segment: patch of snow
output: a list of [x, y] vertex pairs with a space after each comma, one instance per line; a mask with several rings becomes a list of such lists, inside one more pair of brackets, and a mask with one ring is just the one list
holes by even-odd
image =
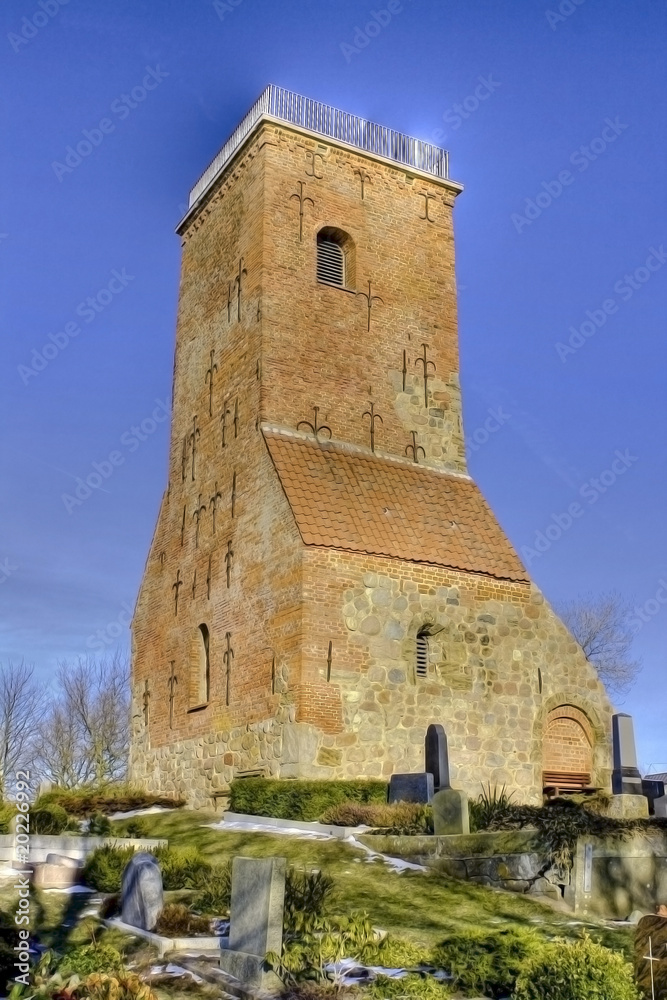
[[331, 835], [317, 831], [306, 831], [295, 828], [274, 826], [269, 823], [256, 822], [228, 821], [224, 819], [216, 823], [206, 824], [209, 828], [230, 832], [238, 831], [249, 832], [257, 832], [295, 836], [305, 840], [330, 840], [334, 839]]
[[113, 821], [133, 818], [135, 817], [173, 811], [173, 807], [159, 806], [152, 806], [141, 809], [131, 810], [123, 812], [117, 812], [109, 815], [108, 818]]
[[50, 893], [60, 893], [71, 894], [88, 893], [93, 894], [95, 890], [85, 886], [76, 885], [66, 888], [50, 888], [42, 890], [43, 892]]
[[408, 870], [424, 872], [428, 872], [429, 869], [425, 866], [414, 863], [398, 858], [376, 852], [359, 841], [353, 836], [349, 836], [344, 842], [349, 844], [363, 851], [368, 855], [367, 862], [372, 862], [379, 859], [389, 866], [392, 870], [398, 873]]

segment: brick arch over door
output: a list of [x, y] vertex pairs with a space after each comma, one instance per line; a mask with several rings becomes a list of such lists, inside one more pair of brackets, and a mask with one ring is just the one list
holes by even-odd
[[571, 705], [561, 705], [551, 711], [547, 717], [543, 737], [543, 783], [545, 787], [554, 786], [563, 790], [568, 790], [590, 786], [592, 781], [594, 765], [594, 740], [593, 729], [587, 716], [579, 709]]

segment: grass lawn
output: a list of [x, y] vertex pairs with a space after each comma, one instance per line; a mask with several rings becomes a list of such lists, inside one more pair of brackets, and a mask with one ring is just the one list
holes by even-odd
[[369, 861], [365, 852], [340, 841], [309, 841], [286, 835], [220, 831], [206, 825], [220, 820], [220, 814], [177, 810], [149, 816], [150, 836], [168, 838], [170, 846], [196, 846], [210, 862], [221, 862], [238, 855], [253, 857], [284, 856], [288, 863], [299, 867], [318, 868], [334, 877], [338, 890], [338, 912], [367, 911], [376, 926], [425, 946], [435, 945], [450, 933], [473, 927], [531, 926], [549, 937], [577, 937], [585, 926], [600, 943], [631, 956], [632, 931], [589, 922], [583, 924], [566, 914], [556, 912], [547, 906], [520, 895], [495, 890], [448, 878], [437, 873], [408, 871], [397, 873], [380, 860]]

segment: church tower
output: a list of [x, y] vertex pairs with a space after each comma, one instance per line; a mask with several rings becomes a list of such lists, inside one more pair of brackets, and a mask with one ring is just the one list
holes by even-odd
[[543, 771], [576, 774], [605, 785], [609, 779], [610, 706], [591, 666], [539, 594], [466, 469], [460, 389], [452, 212], [462, 186], [450, 179], [446, 151], [275, 87], [268, 87], [191, 191], [189, 210], [178, 228], [183, 254], [176, 338], [169, 476], [133, 619], [133, 733], [130, 776], [148, 788], [182, 794], [194, 805], [207, 804], [236, 777], [386, 778], [394, 771], [422, 770], [423, 736], [429, 723], [442, 721], [449, 737], [453, 779], [475, 796], [481, 781], [508, 785], [530, 802], [542, 795]]

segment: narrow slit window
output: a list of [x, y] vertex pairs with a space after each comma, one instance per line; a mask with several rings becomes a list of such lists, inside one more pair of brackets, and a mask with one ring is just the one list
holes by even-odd
[[428, 670], [429, 651], [428, 634], [421, 632], [417, 634], [416, 643], [416, 672], [417, 676], [423, 677], [427, 676]]
[[317, 248], [317, 280], [326, 283], [341, 287], [345, 287], [345, 261], [344, 252], [340, 244], [330, 239], [319, 238]]

